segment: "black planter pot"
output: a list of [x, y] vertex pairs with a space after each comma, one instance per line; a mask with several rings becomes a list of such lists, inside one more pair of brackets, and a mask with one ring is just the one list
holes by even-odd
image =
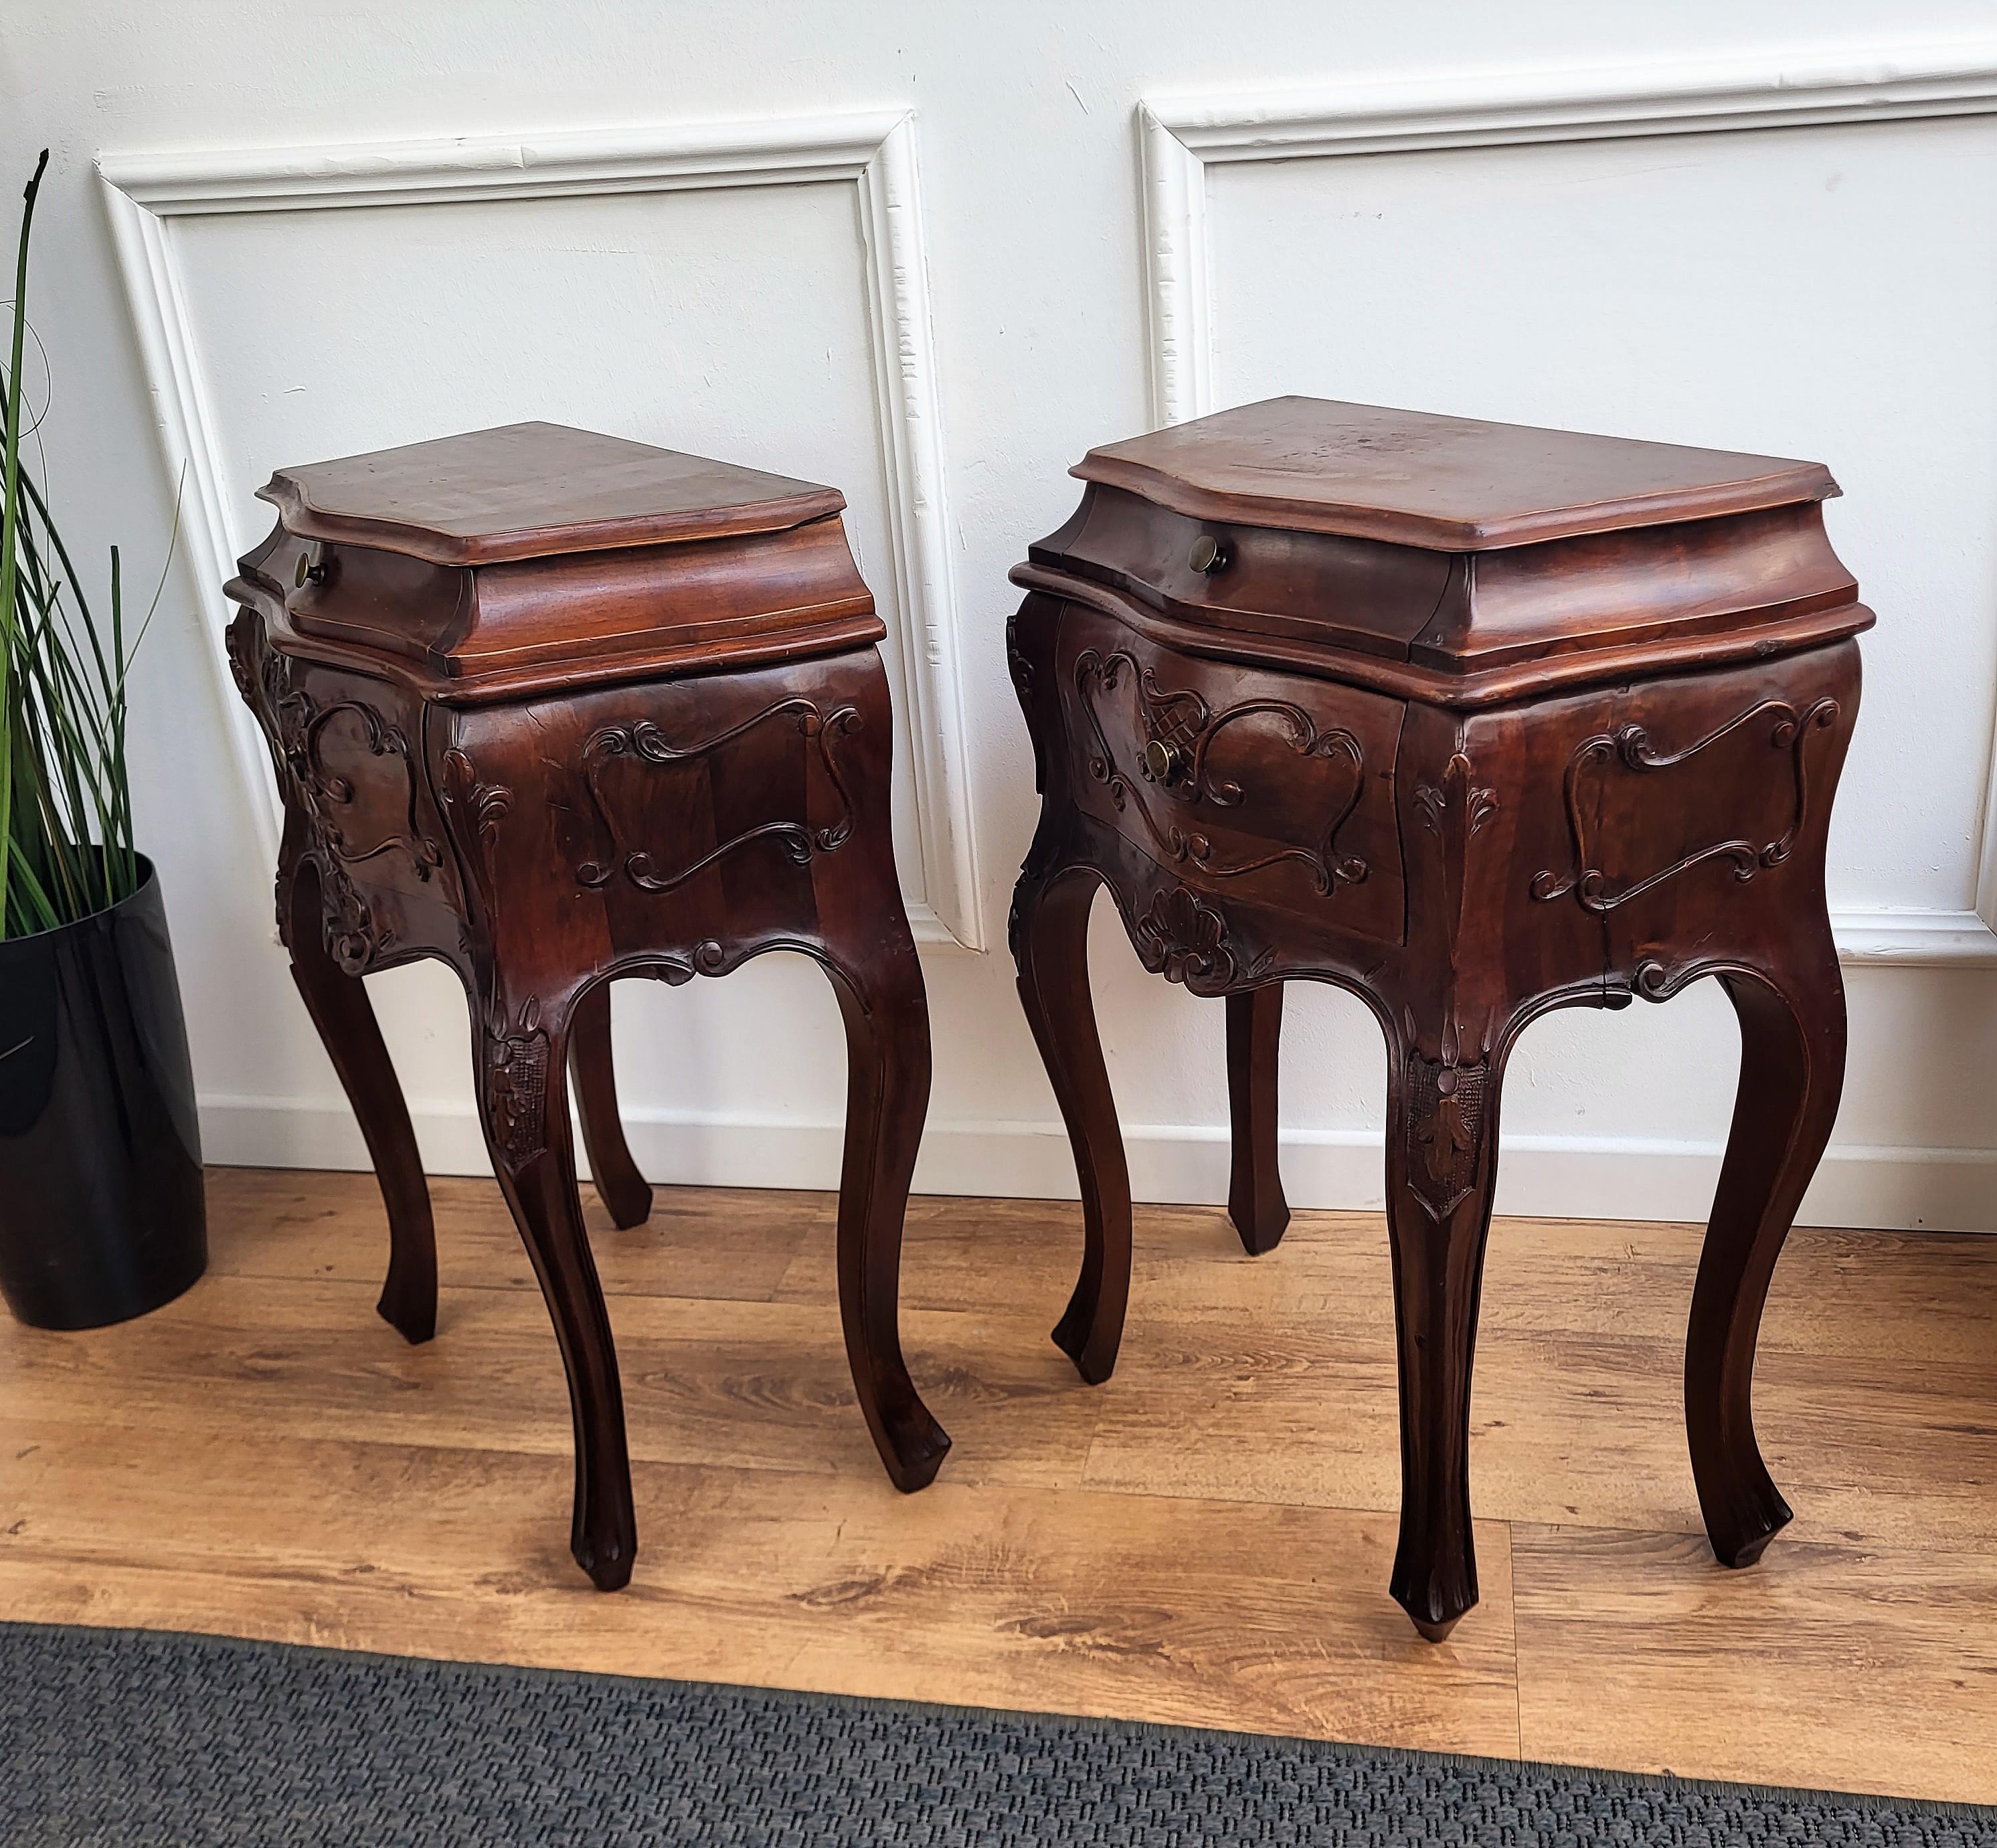
[[0, 943], [0, 1295], [21, 1322], [50, 1329], [86, 1329], [133, 1318], [172, 1300], [200, 1277], [206, 1264], [205, 1198], [191, 1068], [166, 917], [155, 868], [142, 858], [143, 884], [130, 898], [86, 919], [27, 938]]

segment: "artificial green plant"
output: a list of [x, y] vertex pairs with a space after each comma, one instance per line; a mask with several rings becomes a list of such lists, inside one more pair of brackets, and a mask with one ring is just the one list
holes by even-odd
[[119, 548], [110, 547], [108, 631], [98, 625], [22, 444], [40, 429], [22, 429], [29, 237], [37, 195], [49, 156], [44, 150], [24, 191], [5, 391], [4, 467], [0, 476], [0, 940], [57, 928], [115, 905], [137, 889], [141, 877], [134, 842], [126, 750], [126, 680], [130, 660], [151, 618], [151, 608], [128, 640]]

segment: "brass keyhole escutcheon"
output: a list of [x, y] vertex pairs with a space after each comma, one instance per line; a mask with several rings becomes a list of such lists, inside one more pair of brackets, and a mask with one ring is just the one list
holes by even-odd
[[302, 588], [309, 582], [316, 584], [325, 584], [329, 574], [329, 567], [323, 562], [315, 564], [311, 561], [309, 553], [302, 551], [298, 557], [295, 573], [295, 588]]
[[1187, 767], [1186, 753], [1162, 740], [1154, 739], [1147, 744], [1143, 758], [1147, 770], [1154, 781], [1162, 785], [1170, 786], [1183, 779]]
[[1225, 568], [1230, 560], [1230, 553], [1226, 543], [1210, 534], [1202, 534], [1192, 543], [1188, 560], [1191, 568], [1196, 573], [1209, 575], [1216, 574]]

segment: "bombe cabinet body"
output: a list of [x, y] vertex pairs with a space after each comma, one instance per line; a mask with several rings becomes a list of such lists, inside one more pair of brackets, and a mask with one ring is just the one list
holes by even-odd
[[609, 983], [641, 975], [681, 985], [778, 948], [813, 957], [832, 977], [848, 1032], [850, 1092], [838, 1232], [840, 1307], [861, 1408], [893, 1481], [912, 1490], [931, 1480], [949, 1443], [914, 1392], [899, 1348], [896, 1308], [901, 1226], [930, 1084], [927, 1003], [896, 876], [888, 815], [892, 722], [877, 642], [884, 630], [847, 546], [836, 491], [552, 425], [522, 425], [279, 473], [264, 491], [281, 519], [228, 588], [241, 609], [229, 637], [239, 686], [270, 741], [285, 814], [278, 876], [278, 919], [298, 985], [356, 1110], [382, 1183], [391, 1236], [381, 1313], [412, 1341], [434, 1332], [436, 1272], [429, 1202], [409, 1116], [359, 977], [423, 957], [450, 965], [468, 995], [478, 1108], [495, 1170], [544, 1290], [569, 1376], [576, 1431], [575, 1557], [605, 1589], [628, 1581], [636, 1543], [620, 1389], [609, 1325], [581, 1215], [568, 1109], [572, 1087], [596, 1184], [620, 1227], [643, 1220], [651, 1198], [622, 1136], [611, 1066]]
[[1270, 1250], [1288, 1218], [1276, 1163], [1276, 1066], [1283, 982], [1322, 979], [1356, 993], [1377, 1015], [1388, 1049], [1387, 1194], [1399, 1333], [1404, 1502], [1392, 1591], [1424, 1633], [1439, 1639], [1477, 1601], [1467, 1467], [1471, 1366], [1506, 1057], [1524, 1027], [1552, 1008], [1661, 1001], [1712, 974], [1733, 998], [1743, 1036], [1739, 1100], [1691, 1314], [1685, 1385], [1688, 1427], [1705, 1521], [1720, 1558], [1744, 1565], [1790, 1516], [1756, 1448], [1748, 1396], [1759, 1315], [1777, 1253], [1831, 1130], [1844, 1071], [1845, 1007], [1824, 895], [1825, 834], [1859, 698], [1857, 633], [1872, 621], [1824, 534], [1820, 502], [1837, 488], [1821, 466], [1296, 398], [1246, 407], [1091, 453], [1078, 512], [1012, 574], [1027, 594], [1008, 634], [1012, 672], [1033, 740], [1043, 813], [1016, 891], [1011, 933], [1022, 997], [1075, 1144], [1087, 1226], [1081, 1279], [1055, 1336], [1091, 1381], [1112, 1368], [1128, 1298], [1128, 1175], [1088, 995], [1085, 929], [1095, 888], [1106, 888], [1144, 966], [1197, 994], [1225, 997], [1234, 1153], [1230, 1208], [1249, 1250]]

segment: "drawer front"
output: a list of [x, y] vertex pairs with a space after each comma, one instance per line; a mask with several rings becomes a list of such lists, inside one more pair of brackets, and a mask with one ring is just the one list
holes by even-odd
[[414, 696], [385, 682], [288, 658], [273, 651], [265, 655], [255, 705], [285, 770], [295, 812], [304, 826], [303, 850], [319, 867], [328, 947], [342, 966], [354, 974], [455, 943], [457, 878], [422, 762], [422, 708]]
[[1452, 561], [1447, 554], [1341, 536], [1192, 519], [1117, 490], [1093, 485], [1074, 521], [1061, 533], [1030, 550], [1034, 561], [1120, 588], [1177, 618], [1249, 634], [1268, 634], [1399, 661], [1437, 611], [1450, 578]]
[[[670, 945], [812, 933], [820, 902], [848, 903], [861, 867], [874, 867], [883, 906], [894, 902], [888, 812], [892, 725], [880, 657], [872, 647], [765, 668], [582, 691], [533, 702], [457, 709], [435, 730], [435, 774], [475, 890], [485, 895], [499, 940], [532, 957], [550, 915], [561, 919], [569, 946], [604, 964]], [[536, 910], [508, 899], [518, 892], [537, 895]]]
[[1075, 802], [1189, 884], [1295, 913], [1309, 923], [1399, 943], [1405, 936], [1405, 893], [1392, 779], [1403, 710], [1401, 702], [1343, 685], [1190, 657], [1153, 643], [1108, 617], [1071, 604], [1063, 622], [1056, 660]]
[[1543, 944], [1570, 936], [1575, 957], [1602, 956], [1624, 973], [1732, 957], [1756, 962], [1764, 940], [1820, 914], [1823, 860], [1832, 802], [1859, 703], [1857, 650], [1850, 642], [1726, 670], [1657, 679], [1537, 704], [1522, 714], [1494, 714], [1472, 725], [1468, 749], [1513, 769], [1518, 787], [1504, 901], [1521, 934]]

